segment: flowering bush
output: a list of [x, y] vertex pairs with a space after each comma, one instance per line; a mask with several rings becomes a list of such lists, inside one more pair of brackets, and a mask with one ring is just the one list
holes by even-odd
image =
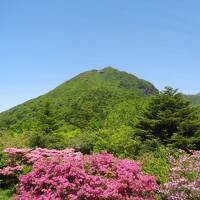
[[[4, 188], [3, 189], [14, 186], [18, 181], [18, 180], [17, 176], [19, 175], [23, 168], [22, 166], [13, 165], [10, 163], [8, 161], [7, 155], [2, 152], [0, 152], [0, 188]], [[8, 165], [10, 164], [10, 166]]]
[[89, 200], [98, 199], [107, 199], [111, 200], [118, 199], [153, 199], [153, 193], [158, 188], [154, 177], [143, 175], [140, 171], [140, 166], [132, 161], [126, 160], [120, 160], [115, 158], [111, 155], [106, 153], [88, 156], [81, 156], [83, 157], [78, 159], [75, 157], [55, 157], [40, 160], [33, 165], [33, 169], [31, 173], [20, 177], [20, 184], [19, 188], [20, 200], [25, 200], [29, 198], [37, 200], [41, 199], [68, 199], [72, 200], [79, 199], [85, 199]]
[[162, 186], [160, 190], [164, 197], [169, 200], [182, 200], [195, 199], [199, 199], [200, 197], [200, 151], [191, 151], [191, 154], [188, 154], [183, 151], [179, 150], [180, 155], [178, 156], [171, 156], [170, 155], [169, 160], [171, 164], [171, 168], [170, 172], [169, 181]]
[[[66, 149], [61, 151], [44, 149], [39, 148], [35, 149], [17, 149], [11, 148], [4, 151], [9, 155], [10, 159], [18, 160], [18, 163], [32, 163], [32, 171], [19, 177], [18, 196], [18, 200], [43, 200], [48, 199], [63, 200], [67, 199], [72, 200], [117, 200], [131, 200], [154, 199], [154, 195], [157, 188], [156, 181], [154, 177], [142, 174], [139, 164], [129, 160], [123, 160], [115, 158], [110, 154], [104, 153], [93, 155], [84, 155], [71, 149]], [[9, 171], [10, 168], [4, 168], [3, 171]], [[21, 167], [16, 169], [21, 170]]]
[[0, 165], [0, 188], [6, 188], [15, 187], [15, 186], [19, 181], [19, 176], [23, 174], [29, 173], [31, 171], [31, 167], [33, 163], [43, 158], [51, 157], [52, 156], [73, 156], [77, 156], [81, 153], [75, 153], [73, 149], [66, 149], [61, 151], [44, 149], [39, 148], [33, 149], [24, 149], [10, 148], [6, 148], [0, 155]]
[[21, 172], [23, 170], [23, 166], [18, 166], [12, 167], [8, 166], [2, 169], [0, 169], [0, 175], [9, 176], [14, 174], [18, 172]]
[[[17, 200], [55, 200], [62, 200], [66, 199], [71, 200], [133, 200], [154, 199], [158, 186], [154, 177], [142, 174], [139, 164], [130, 160], [114, 158], [111, 154], [105, 153], [90, 155], [83, 155], [79, 152], [75, 152], [73, 149], [57, 150], [51, 150], [39, 148], [33, 149], [23, 149], [10, 148], [3, 150], [8, 156], [5, 163], [0, 167], [0, 186], [4, 185], [9, 186], [18, 183]], [[170, 174], [168, 178], [169, 182], [160, 185], [160, 194], [163, 199], [172, 200], [178, 200], [199, 199], [200, 195], [200, 151], [192, 151], [188, 154], [180, 150], [178, 154], [169, 156], [170, 167]], [[148, 169], [144, 168], [149, 172], [153, 172], [159, 168], [154, 161], [149, 161], [152, 165]]]

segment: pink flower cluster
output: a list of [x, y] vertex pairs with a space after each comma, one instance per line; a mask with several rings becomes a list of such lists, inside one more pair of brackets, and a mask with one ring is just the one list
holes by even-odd
[[162, 186], [160, 190], [164, 197], [169, 200], [182, 200], [195, 199], [199, 199], [200, 197], [200, 151], [191, 151], [191, 154], [188, 154], [181, 150], [179, 151], [180, 155], [178, 157], [172, 156], [170, 156], [169, 160], [171, 164], [171, 170], [169, 179], [170, 181]]
[[141, 200], [145, 199], [152, 200], [158, 188], [156, 181], [154, 177], [142, 174], [139, 164], [129, 160], [124, 160], [118, 159], [107, 153], [103, 153], [94, 155], [83, 155], [79, 152], [75, 152], [74, 149], [56, 150], [52, 150], [39, 148], [33, 149], [24, 149], [8, 148], [3, 151], [8, 154], [12, 165], [0, 170], [0, 174], [7, 176], [22, 171], [23, 167], [22, 166], [27, 164], [32, 165], [32, 171], [25, 175], [21, 175], [19, 178], [18, 191], [18, 200], [67, 200], [65, 199], [74, 200]]
[[26, 162], [30, 164], [32, 164], [37, 161], [43, 158], [53, 157], [55, 156], [68, 157], [76, 157], [77, 159], [83, 155], [79, 152], [75, 152], [74, 149], [55, 150], [53, 148], [52, 150], [43, 148], [30, 149], [28, 148], [24, 149], [12, 148], [7, 148], [3, 151], [8, 154], [10, 158], [18, 159], [24, 162]]
[[17, 173], [22, 171], [23, 170], [23, 166], [18, 166], [10, 167], [12, 166], [8, 166], [2, 169], [0, 169], [0, 175], [7, 176], [13, 175]]
[[[34, 149], [20, 149], [10, 148], [3, 151], [8, 154], [10, 158], [20, 160], [23, 162], [32, 164], [32, 171], [25, 175], [21, 175], [19, 179], [18, 194], [18, 199], [21, 200], [67, 200], [65, 199], [74, 200], [140, 200], [147, 199], [149, 200], [154, 199], [154, 195], [157, 189], [157, 184], [154, 177], [142, 174], [139, 164], [129, 160], [121, 160], [114, 157], [110, 154], [105, 153], [93, 155], [84, 155], [71, 149], [60, 150], [51, 150], [38, 148]], [[16, 169], [22, 169], [18, 165]]]

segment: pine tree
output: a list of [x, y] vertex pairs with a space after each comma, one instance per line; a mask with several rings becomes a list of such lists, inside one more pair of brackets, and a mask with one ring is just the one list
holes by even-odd
[[143, 141], [150, 140], [158, 140], [162, 144], [166, 145], [170, 145], [181, 148], [200, 148], [199, 143], [200, 145], [200, 127], [199, 108], [191, 106], [190, 102], [186, 100], [182, 94], [177, 91], [179, 90], [169, 87], [165, 87], [165, 90], [161, 92], [157, 95], [152, 98], [146, 111], [137, 126], [137, 133]]
[[51, 143], [56, 141], [56, 139], [54, 135], [52, 134], [58, 129], [59, 125], [57, 119], [56, 120], [54, 110], [53, 108], [49, 101], [44, 101], [46, 102], [42, 102], [41, 107], [40, 105], [41, 108], [38, 113], [38, 119], [39, 119], [36, 130], [33, 132], [30, 138], [30, 146], [36, 147], [34, 146], [41, 147], [48, 147]]
[[46, 134], [49, 134], [56, 130], [58, 127], [58, 123], [55, 117], [55, 113], [52, 107], [52, 106], [49, 101], [45, 101], [41, 107], [40, 111], [38, 115], [39, 121], [39, 125], [38, 123], [39, 127], [40, 131], [41, 131]]

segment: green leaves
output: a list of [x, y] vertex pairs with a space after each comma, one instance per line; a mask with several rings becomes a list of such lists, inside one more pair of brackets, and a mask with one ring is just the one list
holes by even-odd
[[[150, 83], [144, 80], [142, 80], [133, 75], [119, 71], [110, 67], [108, 67], [100, 71], [94, 70], [83, 73], [64, 83], [48, 93], [44, 95], [20, 105], [10, 110], [0, 114], [0, 128], [7, 128], [18, 132], [29, 131], [34, 131], [37, 127], [38, 123], [43, 124], [43, 130], [46, 132], [50, 132], [60, 127], [51, 121], [57, 120], [57, 122], [65, 120], [67, 124], [76, 126], [77, 128], [86, 129], [90, 128], [95, 130], [102, 127], [106, 118], [113, 110], [116, 104], [123, 102], [128, 102], [133, 101], [137, 98], [145, 99], [148, 95], [145, 94], [144, 90], [147, 89], [151, 92], [148, 94], [154, 94], [158, 92], [156, 88]], [[55, 125], [54, 127], [49, 127], [50, 123]], [[48, 107], [50, 107], [50, 112], [48, 111]]]
[[158, 183], [165, 183], [168, 181], [168, 177], [170, 170], [170, 166], [169, 162], [167, 158], [167, 153], [165, 149], [159, 148], [158, 150], [153, 153], [146, 153], [142, 155], [139, 159], [140, 162], [142, 166], [142, 170], [147, 173], [155, 176], [157, 180]]
[[142, 139], [142, 140], [146, 140], [154, 138], [159, 140], [161, 144], [182, 148], [186, 148], [188, 147], [193, 148], [197, 148], [197, 143], [196, 145], [193, 139], [196, 135], [200, 128], [199, 114], [194, 107], [192, 107], [190, 103], [176, 90], [175, 90], [170, 87], [166, 87], [164, 91], [152, 98], [146, 111], [137, 126], [138, 130], [137, 133]]

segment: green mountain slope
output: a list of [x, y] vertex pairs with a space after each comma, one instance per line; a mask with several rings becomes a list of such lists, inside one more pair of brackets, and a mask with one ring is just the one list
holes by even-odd
[[200, 105], [200, 94], [196, 94], [198, 95], [186, 95], [186, 99], [187, 98], [195, 105]]
[[122, 102], [133, 101], [137, 99], [143, 99], [149, 95], [157, 93], [158, 91], [152, 84], [133, 75], [119, 71], [111, 67], [107, 67], [102, 70], [94, 70], [82, 73], [79, 75], [64, 83], [48, 93], [35, 99], [31, 100], [0, 114], [0, 128], [15, 128], [30, 129], [35, 126], [40, 118], [40, 113], [48, 103], [50, 106], [53, 118], [64, 123], [75, 126], [80, 128], [84, 128], [88, 126], [92, 126], [97, 127], [101, 126], [102, 122], [108, 117], [110, 112], [116, 108], [118, 104], [122, 104]]

